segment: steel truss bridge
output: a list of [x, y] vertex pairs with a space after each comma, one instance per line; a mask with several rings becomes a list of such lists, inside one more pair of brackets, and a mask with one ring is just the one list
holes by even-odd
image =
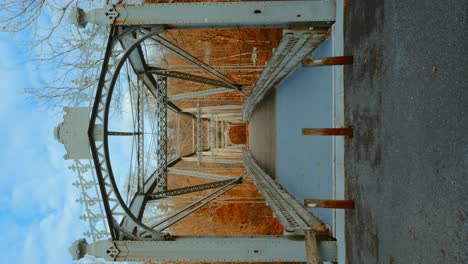
[[[279, 261], [286, 262], [317, 261], [313, 253], [322, 261], [337, 261], [336, 241], [316, 241], [316, 235], [328, 232], [325, 225], [268, 175], [255, 162], [247, 148], [231, 144], [228, 134], [231, 124], [247, 122], [256, 106], [270, 90], [275, 88], [297, 67], [301, 60], [322, 43], [335, 17], [335, 2], [330, 0], [313, 1], [158, 4], [130, 5], [110, 5], [86, 13], [78, 8], [75, 15], [77, 24], [84, 27], [89, 22], [108, 26], [109, 34], [93, 103], [89, 110], [89, 121], [86, 135], [91, 157], [68, 157], [76, 160], [73, 169], [80, 175], [76, 185], [81, 187], [85, 196], [78, 201], [85, 203], [86, 213], [82, 218], [88, 220], [93, 243], [89, 244], [83, 239], [74, 243], [70, 250], [76, 260], [88, 254], [111, 261], [175, 261], [264, 262]], [[284, 36], [250, 92], [216, 69], [198, 59], [163, 37], [162, 33], [167, 29], [220, 28], [237, 28], [241, 27], [258, 28], [272, 27], [284, 29]], [[171, 236], [166, 230], [183, 219], [233, 188], [242, 188], [242, 181], [248, 176], [252, 179], [288, 235], [280, 236], [263, 236], [183, 237]], [[110, 131], [109, 125], [112, 99], [117, 85], [126, 65], [130, 65], [132, 72], [138, 77], [132, 89], [136, 91], [134, 127], [137, 131], [129, 132]], [[111, 159], [109, 138], [116, 136], [133, 136], [136, 142], [136, 169], [133, 178], [136, 188], [127, 201], [117, 183]], [[148, 223], [143, 221], [143, 215], [148, 203], [166, 198], [206, 190], [212, 192], [168, 216]], [[170, 70], [150, 63], [145, 53], [145, 43], [154, 43], [203, 71], [204, 76]], [[179, 149], [182, 139], [176, 138], [176, 153], [168, 153], [168, 111], [176, 113], [177, 127], [182, 116], [191, 120], [183, 129], [191, 131], [192, 151], [189, 155], [182, 155]], [[144, 99], [148, 95], [153, 102], [151, 111], [155, 122], [156, 160], [157, 168], [149, 174], [145, 166], [145, 107]], [[210, 85], [212, 89], [167, 96], [168, 78], [174, 78], [195, 83]], [[231, 92], [249, 94], [243, 105], [207, 105], [200, 97]], [[167, 189], [167, 173], [209, 179], [213, 182], [174, 189]], [[201, 172], [195, 169], [214, 164], [222, 166], [243, 165], [247, 170], [239, 176], [228, 176]], [[197, 162], [194, 168], [180, 168], [174, 166], [181, 161]], [[196, 102], [196, 107], [181, 109], [176, 104], [183, 101]], [[66, 128], [65, 120], [56, 131], [58, 139]], [[85, 178], [82, 174], [91, 173], [92, 178]], [[92, 208], [100, 208], [96, 214]]]

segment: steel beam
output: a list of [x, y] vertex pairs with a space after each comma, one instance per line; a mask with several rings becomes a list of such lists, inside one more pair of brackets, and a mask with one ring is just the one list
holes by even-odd
[[243, 159], [247, 170], [249, 174], [273, 211], [275, 215], [287, 231], [292, 232], [296, 230], [312, 230], [319, 233], [329, 232], [328, 230], [322, 222], [303, 206], [277, 182], [275, 181], [260, 168], [255, 162], [251, 154], [248, 150], [245, 150]]
[[[241, 160], [220, 159], [212, 158], [204, 158], [204, 162], [207, 163], [218, 163], [235, 164], [243, 164], [243, 161]], [[194, 162], [197, 161], [197, 157], [182, 157], [181, 159], [184, 161]]]
[[[205, 113], [210, 112], [214, 112], [226, 110], [238, 110], [242, 109], [242, 106], [240, 105], [224, 105], [220, 106], [208, 106], [202, 107], [202, 111]], [[198, 107], [194, 108], [188, 108], [182, 109], [183, 112], [192, 113], [196, 112], [198, 111]]]
[[257, 104], [261, 101], [270, 90], [275, 88], [280, 85], [283, 80], [299, 65], [303, 58], [321, 44], [325, 38], [325, 34], [316, 34], [310, 31], [286, 31], [281, 41], [261, 74], [257, 80], [253, 88], [251, 93], [244, 104], [243, 111], [243, 117], [244, 121], [248, 121]]
[[[306, 249], [304, 236], [232, 236], [228, 237], [224, 236], [197, 236], [178, 236], [169, 241], [118, 241], [102, 240], [88, 245], [84, 239], [76, 241], [69, 250], [74, 253], [73, 259], [77, 260], [87, 255], [105, 259], [106, 261], [149, 262], [306, 262]], [[318, 253], [320, 261], [337, 262], [337, 252], [336, 241], [318, 241]]]
[[197, 149], [198, 165], [201, 165], [202, 159], [202, 116], [202, 109], [200, 103], [198, 103], [197, 106]]
[[[145, 196], [136, 194], [132, 200], [129, 207], [130, 211], [136, 216], [140, 219], [144, 216], [143, 215], [144, 209], [146, 205]], [[124, 216], [121, 222], [121, 226], [125, 228], [127, 230], [134, 230], [137, 226], [133, 221], [126, 216]]]
[[[226, 85], [222, 86], [229, 87], [239, 90], [243, 88], [228, 77], [212, 67], [198, 59], [176, 45], [159, 35], [153, 35], [151, 38], [153, 41], [169, 50], [177, 56], [191, 64], [197, 66], [208, 74], [218, 79]], [[142, 30], [143, 32], [147, 32], [146, 30]]]
[[[156, 100], [157, 102], [157, 108], [156, 110], [158, 130], [158, 148], [157, 152], [158, 166], [163, 168], [158, 170], [144, 183], [144, 186], [145, 193], [151, 192], [156, 188], [158, 192], [166, 189], [167, 182], [165, 174], [165, 168], [167, 161], [167, 109], [168, 105], [167, 98], [167, 79], [163, 76], [159, 76], [157, 80], [153, 75], [145, 71], [147, 66], [141, 47], [137, 47], [130, 55], [128, 59], [135, 72], [140, 74], [142, 83], [146, 86]], [[123, 36], [119, 40], [123, 50], [127, 50], [136, 41], [134, 32]], [[176, 112], [181, 111], [178, 108]]]
[[208, 183], [179, 188], [165, 191], [166, 192], [161, 192], [153, 193], [148, 196], [148, 200], [156, 200], [168, 197], [181, 195], [189, 193], [197, 192], [215, 188], [221, 187], [233, 180], [229, 179], [225, 180]]
[[194, 171], [184, 170], [173, 168], [169, 168], [167, 172], [186, 176], [204, 178], [208, 179], [223, 180], [232, 180], [233, 178], [233, 176], [228, 176], [216, 174], [212, 174], [208, 173]]
[[119, 4], [115, 5], [108, 5], [103, 8], [94, 9], [87, 14], [81, 10], [77, 19], [77, 24], [84, 27], [87, 22], [104, 25], [160, 25], [170, 29], [199, 28], [226, 28], [259, 27], [298, 27], [299, 25], [316, 26], [330, 25], [335, 19], [336, 7], [334, 1], [318, 0], [314, 1], [260, 1], [256, 2], [192, 3], [182, 3], [130, 5]]
[[192, 152], [195, 152], [196, 151], [195, 144], [196, 140], [195, 139], [195, 119], [192, 119]]
[[[215, 156], [223, 157], [227, 157], [242, 158], [242, 153], [230, 152], [225, 152], [219, 151], [214, 153]], [[204, 155], [212, 155], [212, 152], [210, 151], [206, 151], [201, 153]]]
[[158, 178], [156, 182], [156, 191], [165, 191], [167, 188], [167, 148], [167, 78], [163, 76], [157, 76], [157, 89], [158, 95], [156, 118], [157, 116], [156, 122], [158, 130], [157, 133], [157, 154], [158, 174]]
[[222, 146], [220, 147], [224, 148], [226, 142], [225, 141], [225, 122], [223, 121], [221, 121], [221, 144]]
[[201, 91], [186, 93], [178, 94], [170, 97], [169, 100], [173, 102], [180, 101], [182, 101], [199, 97], [213, 95], [223, 93], [231, 92], [235, 92], [238, 90], [234, 90], [230, 88], [225, 88], [223, 87], [219, 88]]
[[217, 96], [215, 100], [210, 100], [202, 99], [204, 100], [196, 99], [186, 99], [176, 101], [178, 102], [189, 102], [196, 103], [201, 101], [203, 103], [209, 104], [228, 105], [235, 105], [233, 104], [242, 105], [243, 103], [243, 98], [239, 98], [241, 97], [235, 99], [233, 98], [227, 98], [226, 100], [222, 100], [222, 98], [218, 97]]
[[219, 132], [218, 127], [219, 123], [218, 120], [218, 116], [216, 113], [215, 118], [215, 124], [214, 122], [215, 126], [215, 148], [219, 148]]
[[216, 153], [220, 152], [231, 153], [237, 153], [241, 155], [242, 155], [244, 150], [242, 149], [244, 148], [231, 148], [226, 147], [222, 148], [216, 148], [211, 150]]
[[112, 239], [126, 239], [124, 238], [139, 239], [132, 234], [133, 230], [127, 230], [118, 224], [122, 215], [126, 215], [137, 225], [139, 229], [148, 231], [155, 238], [161, 236], [159, 232], [152, 230], [143, 223], [131, 211], [126, 204], [122, 196], [116, 183], [110, 162], [109, 146], [107, 137], [102, 140], [96, 140], [94, 130], [98, 126], [102, 126], [104, 130], [104, 134], [107, 136], [109, 118], [109, 106], [112, 99], [111, 95], [115, 87], [117, 77], [126, 59], [132, 57], [138, 45], [144, 39], [141, 39], [130, 46], [133, 50], [127, 49], [121, 57], [117, 58], [112, 56], [113, 49], [117, 37], [120, 33], [117, 29], [112, 27], [110, 32], [97, 89], [89, 123], [88, 134], [92, 156], [99, 184], [99, 190], [101, 194], [104, 208]]
[[[239, 112], [236, 112], [232, 113], [224, 113], [216, 114], [220, 119], [228, 117], [230, 118], [233, 117], [241, 117], [241, 113]], [[207, 118], [211, 119], [213, 115], [214, 114], [205, 114], [201, 116], [203, 117], [201, 118]]]
[[160, 232], [166, 229], [182, 220], [192, 213], [198, 210], [206, 205], [215, 199], [221, 196], [230, 190], [234, 188], [239, 180], [239, 178], [234, 178], [220, 188], [203, 197], [184, 207], [174, 212], [169, 216], [157, 221], [153, 222], [149, 224], [152, 228]]
[[[146, 70], [150, 73], [156, 74], [172, 78], [180, 79], [194, 82], [199, 83], [207, 84], [221, 87], [225, 85], [225, 83], [221, 81], [213, 79], [187, 73], [170, 70], [163, 69], [158, 67], [148, 66]], [[235, 90], [231, 88], [230, 91], [237, 91], [237, 89]]]
[[137, 130], [139, 133], [137, 136], [137, 179], [137, 194], [144, 194], [144, 179], [145, 171], [144, 166], [145, 162], [144, 157], [144, 119], [145, 91], [143, 86], [141, 82], [141, 78], [139, 75], [137, 82], [136, 93], [137, 91], [137, 98], [136, 103], [137, 105], [136, 110], [137, 122], [136, 120], [137, 126]]
[[140, 134], [140, 132], [127, 132], [113, 131], [109, 131], [108, 130], [107, 135], [112, 136], [132, 136]]

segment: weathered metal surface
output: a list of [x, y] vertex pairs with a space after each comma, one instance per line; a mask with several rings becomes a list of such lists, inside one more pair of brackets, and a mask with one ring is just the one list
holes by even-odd
[[202, 110], [201, 105], [199, 102], [197, 105], [197, 141], [196, 145], [197, 149], [198, 165], [201, 165], [202, 159]]
[[142, 133], [140, 132], [125, 132], [113, 131], [109, 131], [108, 130], [107, 135], [112, 136], [132, 136], [137, 135]]
[[193, 177], [197, 177], [209, 179], [222, 180], [227, 180], [231, 179], [232, 181], [232, 176], [228, 176], [215, 174], [206, 173], [195, 171], [183, 170], [175, 168], [168, 168], [168, 172], [180, 175], [188, 176]]
[[302, 61], [302, 65], [305, 67], [325, 66], [340, 65], [349, 65], [353, 63], [353, 56], [337, 56], [335, 57], [314, 58], [306, 58]]
[[182, 195], [184, 194], [196, 192], [220, 187], [231, 181], [231, 179], [227, 179], [229, 180], [218, 181], [204, 184], [194, 185], [186, 187], [169, 190], [162, 192], [153, 193], [147, 196], [148, 200], [155, 200], [172, 196]]
[[120, 4], [96, 9], [77, 17], [78, 23], [83, 27], [87, 22], [104, 25], [112, 24], [117, 25], [149, 25], [154, 24], [163, 25], [167, 28], [175, 29], [186, 28], [227, 28], [250, 27], [270, 27], [293, 28], [311, 26], [319, 26], [330, 25], [335, 19], [335, 5], [333, 1], [319, 0], [315, 1], [271, 1], [220, 3], [213, 2], [199, 3], [184, 3], [129, 5]]
[[[202, 107], [202, 111], [205, 113], [210, 112], [217, 112], [227, 110], [238, 110], [242, 109], [242, 106], [240, 105], [223, 105], [219, 106], [208, 106]], [[190, 112], [190, 113], [198, 111], [198, 108], [186, 108], [181, 110], [184, 112]]]
[[[208, 157], [203, 159], [204, 163], [218, 163], [235, 164], [242, 164], [243, 162], [242, 160], [238, 160], [224, 159], [210, 158]], [[181, 159], [185, 161], [197, 161], [197, 157], [182, 157]]]
[[[86, 254], [109, 261], [167, 262], [305, 262], [306, 258], [305, 241], [303, 236], [239, 236], [235, 237], [211, 236], [178, 236], [169, 241], [113, 241], [105, 240], [96, 242], [88, 245], [85, 240], [80, 240], [74, 243], [70, 249], [73, 254], [73, 260], [82, 259]], [[318, 241], [318, 249], [319, 261], [336, 262], [336, 241]]]
[[[158, 67], [148, 66], [147, 68], [147, 72], [172, 78], [175, 78], [194, 82], [212, 85], [222, 87], [226, 84], [225, 83], [221, 81], [213, 79], [195, 75], [183, 72], [181, 72], [159, 68]], [[238, 91], [236, 90], [235, 90], [231, 88], [231, 91]]]
[[[236, 186], [240, 178], [236, 177], [229, 181], [218, 189], [205, 196], [190, 204], [174, 212], [169, 216], [149, 224], [152, 228], [157, 230], [162, 231], [182, 220], [189, 215], [203, 207], [218, 197], [222, 195], [230, 190]], [[145, 234], [148, 232], [144, 232]]]
[[313, 208], [325, 208], [344, 209], [354, 209], [355, 205], [353, 200], [333, 200], [313, 199], [305, 199], [304, 202], [305, 206]]
[[306, 263], [309, 264], [320, 264], [319, 259], [317, 241], [315, 231], [314, 233], [312, 230], [308, 230], [304, 232], [306, 248]]
[[[164, 47], [170, 51], [177, 56], [191, 64], [197, 66], [211, 76], [216, 78], [223, 82], [225, 87], [230, 87], [234, 89], [241, 90], [241, 87], [228, 77], [223, 74], [209, 65], [203, 62], [192, 55], [166, 39], [159, 35], [154, 35], [150, 38], [158, 44]], [[143, 30], [141, 32], [147, 32], [149, 31]]]
[[103, 126], [104, 134], [107, 135], [110, 105], [112, 100], [112, 95], [119, 73], [127, 59], [133, 56], [138, 49], [140, 43], [156, 32], [151, 33], [133, 41], [131, 45], [125, 47], [125, 51], [120, 57], [116, 58], [111, 56], [117, 42], [116, 35], [123, 39], [133, 32], [126, 32], [127, 35], [120, 35], [119, 29], [111, 28], [110, 34], [97, 89], [94, 103], [89, 123], [88, 135], [94, 164], [105, 211], [110, 232], [113, 239], [121, 239], [126, 238], [139, 239], [133, 234], [133, 230], [127, 230], [118, 223], [122, 216], [128, 217], [138, 228], [147, 231], [154, 236], [155, 239], [161, 236], [161, 234], [142, 223], [141, 219], [132, 212], [122, 197], [115, 180], [110, 159], [108, 140], [107, 136], [103, 137], [103, 142], [96, 141], [93, 131], [95, 126]]
[[144, 181], [145, 171], [144, 164], [145, 166], [144, 153], [145, 155], [144, 146], [144, 122], [145, 88], [141, 80], [141, 78], [139, 75], [137, 82], [136, 90], [137, 94], [136, 106], [136, 119], [137, 131], [140, 132], [137, 136], [137, 151], [136, 149], [137, 155], [137, 166], [136, 170], [137, 178], [137, 194], [144, 194]]
[[303, 135], [324, 136], [346, 136], [350, 138], [354, 137], [353, 136], [353, 130], [352, 126], [347, 128], [304, 128], [302, 129], [302, 133]]
[[174, 102], [179, 101], [196, 98], [199, 97], [213, 95], [223, 93], [233, 92], [236, 91], [231, 88], [227, 88], [221, 87], [223, 88], [218, 88], [200, 91], [187, 93], [180, 94], [174, 95], [169, 98], [169, 100]]

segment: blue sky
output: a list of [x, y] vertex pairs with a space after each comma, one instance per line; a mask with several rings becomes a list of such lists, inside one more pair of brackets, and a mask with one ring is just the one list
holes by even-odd
[[[52, 67], [34, 65], [26, 62], [30, 60], [30, 51], [25, 44], [30, 40], [30, 34], [26, 31], [18, 34], [13, 34], [0, 32], [0, 85], [2, 93], [0, 97], [0, 144], [1, 148], [0, 171], [0, 201], [3, 205], [0, 209], [0, 231], [2, 235], [0, 242], [0, 263], [72, 263], [67, 249], [75, 239], [83, 237], [83, 232], [88, 231], [84, 222], [79, 218], [85, 210], [74, 201], [80, 197], [79, 190], [71, 184], [78, 179], [68, 168], [73, 162], [63, 160], [65, 148], [53, 138], [53, 130], [63, 119], [63, 111], [57, 108], [51, 109], [44, 108], [44, 103], [24, 93], [24, 88], [41, 87], [41, 82], [54, 79], [61, 73]], [[112, 144], [111, 145], [113, 163], [119, 185], [125, 183], [125, 177], [128, 170], [128, 163], [118, 161], [128, 161], [132, 140], [126, 139]], [[128, 93], [123, 95], [123, 114], [112, 117], [111, 128], [119, 131], [133, 131]], [[73, 25], [63, 24], [64, 30]], [[86, 259], [83, 263], [96, 263]]]
[[23, 95], [22, 90], [28, 87], [40, 87], [40, 79], [47, 79], [53, 72], [28, 66], [22, 63], [27, 60], [26, 51], [19, 43], [25, 36], [0, 33], [0, 83], [2, 94], [0, 98], [0, 141], [1, 151], [0, 166], [1, 170], [0, 185], [0, 231], [2, 235], [0, 242], [0, 263], [67, 263], [71, 262], [67, 249], [75, 238], [81, 237], [84, 230], [79, 216], [82, 212], [74, 200], [79, 197], [77, 190], [71, 184], [74, 179], [72, 174], [67, 168], [68, 164], [63, 160], [64, 148], [53, 139], [52, 130], [62, 118], [62, 114], [55, 111], [47, 111], [35, 101]]

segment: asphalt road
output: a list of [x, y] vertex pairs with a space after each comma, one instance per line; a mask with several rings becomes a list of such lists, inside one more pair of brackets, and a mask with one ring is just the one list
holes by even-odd
[[467, 16], [468, 2], [463, 0], [435, 1], [349, 1], [345, 14], [345, 54], [354, 55], [355, 65], [345, 67], [345, 123], [354, 127], [354, 137], [345, 144], [346, 197], [355, 200], [357, 209], [346, 212], [347, 257], [349, 263], [468, 263], [468, 233], [467, 229], [468, 193], [467, 101], [468, 89], [468, 26]]

